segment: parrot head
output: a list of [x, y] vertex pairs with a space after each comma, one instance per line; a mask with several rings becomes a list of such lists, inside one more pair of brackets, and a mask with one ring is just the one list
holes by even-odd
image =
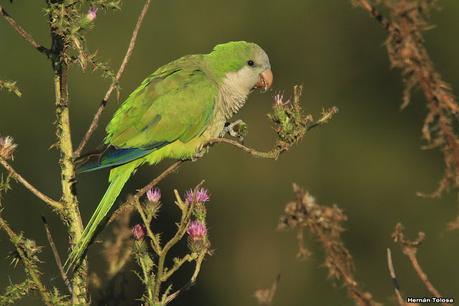
[[228, 83], [237, 90], [248, 93], [257, 88], [266, 90], [271, 87], [273, 80], [273, 76], [269, 59], [265, 51], [257, 44], [243, 41], [238, 41], [216, 45], [212, 52], [207, 55], [207, 62], [209, 68], [217, 78], [223, 82]]

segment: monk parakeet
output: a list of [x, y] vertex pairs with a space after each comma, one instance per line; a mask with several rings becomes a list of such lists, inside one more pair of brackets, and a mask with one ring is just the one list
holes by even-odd
[[185, 56], [162, 66], [145, 79], [138, 88], [133, 91], [116, 112], [106, 128], [105, 149], [98, 154], [89, 154], [77, 160], [78, 172], [87, 172], [110, 167], [109, 186], [84, 231], [82, 238], [72, 250], [66, 262], [67, 270], [73, 270], [80, 261], [100, 224], [111, 208], [126, 182], [139, 166], [146, 163], [153, 165], [166, 158], [179, 159], [189, 159], [199, 153], [206, 141], [220, 136], [226, 123], [244, 104], [250, 92], [256, 88], [270, 89], [273, 79], [269, 58], [263, 49], [256, 44], [242, 41], [219, 44], [208, 54], [202, 54]]

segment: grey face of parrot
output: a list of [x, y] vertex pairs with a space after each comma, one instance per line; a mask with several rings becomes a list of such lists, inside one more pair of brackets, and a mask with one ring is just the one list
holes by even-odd
[[257, 46], [252, 54], [246, 60], [246, 64], [242, 68], [235, 72], [228, 73], [225, 82], [238, 92], [244, 95], [248, 95], [253, 90], [259, 88], [265, 90], [269, 89], [271, 87], [273, 80], [273, 75], [271, 71], [271, 66], [267, 55], [264, 50]]
[[242, 66], [239, 70], [230, 72], [227, 73], [223, 81], [220, 91], [222, 95], [223, 99], [222, 107], [224, 116], [227, 120], [240, 109], [244, 105], [249, 94], [255, 89], [259, 88], [265, 90], [269, 89], [271, 87], [273, 80], [273, 75], [271, 71], [271, 67], [268, 56], [263, 49], [253, 43], [254, 49], [246, 54], [242, 60]]

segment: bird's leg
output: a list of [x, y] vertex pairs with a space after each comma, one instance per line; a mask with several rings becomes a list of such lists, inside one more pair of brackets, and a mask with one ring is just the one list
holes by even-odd
[[205, 147], [201, 147], [196, 151], [195, 155], [192, 156], [191, 159], [192, 162], [196, 161], [204, 156], [209, 150], [209, 146], [203, 146]]
[[243, 121], [239, 119], [231, 123], [229, 122], [226, 123], [224, 128], [220, 136], [223, 137], [228, 133], [229, 135], [238, 139], [238, 141], [242, 143], [247, 133], [247, 124]]

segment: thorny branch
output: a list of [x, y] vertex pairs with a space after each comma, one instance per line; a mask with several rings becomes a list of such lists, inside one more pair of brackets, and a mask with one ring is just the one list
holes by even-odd
[[[350, 253], [342, 241], [341, 236], [344, 230], [342, 223], [347, 220], [347, 216], [335, 205], [331, 207], [319, 205], [316, 201], [310, 194], [294, 184], [293, 187], [296, 197], [294, 201], [287, 203], [284, 212], [279, 221], [278, 229], [283, 230], [293, 230], [300, 232], [307, 230], [320, 242], [325, 252], [325, 265], [329, 271], [329, 276], [337, 281], [341, 281], [347, 290], [349, 295], [355, 302], [358, 306], [375, 306], [380, 304], [375, 301], [370, 293], [363, 290], [355, 278], [354, 273], [355, 267]], [[302, 246], [300, 244], [300, 255], [303, 255], [305, 251], [301, 250]]]
[[405, 89], [403, 93], [403, 101], [402, 108], [406, 107], [411, 99], [411, 92], [416, 86], [422, 90], [427, 102], [428, 113], [423, 123], [422, 135], [428, 149], [437, 148], [442, 152], [445, 165], [444, 175], [440, 181], [438, 187], [430, 196], [438, 197], [451, 187], [459, 189], [459, 137], [456, 132], [459, 120], [459, 106], [450, 87], [442, 78], [440, 74], [436, 69], [424, 45], [424, 39], [422, 33], [430, 27], [427, 21], [431, 8], [438, 2], [434, 0], [423, 0], [419, 1], [403, 0], [394, 1], [386, 0], [381, 2], [389, 12], [389, 18], [385, 17], [367, 0], [354, 0], [355, 4], [365, 10], [379, 22], [388, 33], [386, 45], [392, 66], [400, 69], [404, 77]]
[[0, 229], [4, 231], [12, 242], [16, 249], [17, 254], [21, 261], [24, 266], [26, 273], [32, 281], [35, 289], [37, 289], [44, 303], [49, 306], [53, 306], [53, 299], [48, 290], [43, 283], [40, 277], [40, 273], [36, 265], [38, 261], [35, 254], [40, 250], [31, 240], [25, 241], [22, 235], [17, 235], [4, 219], [0, 215]]
[[115, 78], [111, 84], [104, 97], [89, 127], [77, 149], [74, 153], [74, 157], [79, 157], [82, 151], [93, 134], [97, 128], [101, 115], [104, 110], [109, 99], [112, 93], [117, 87], [120, 79], [126, 67], [128, 62], [132, 55], [142, 23], [151, 3], [151, 0], [147, 0], [144, 5], [142, 10], [138, 18], [134, 29], [131, 38], [128, 48], [121, 64]]

